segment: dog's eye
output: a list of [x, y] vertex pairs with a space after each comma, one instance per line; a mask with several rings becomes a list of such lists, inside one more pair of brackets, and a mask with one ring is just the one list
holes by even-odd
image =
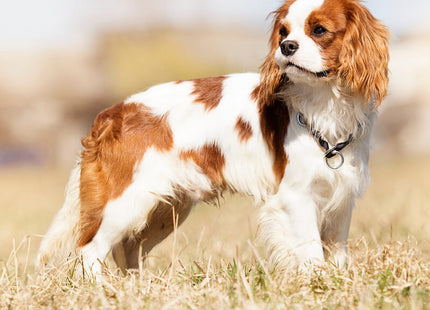
[[322, 35], [326, 33], [327, 31], [328, 30], [321, 26], [316, 26], [313, 31], [313, 34], [316, 35]]
[[282, 37], [286, 37], [288, 36], [288, 32], [286, 28], [284, 27], [282, 27], [279, 32], [279, 33]]

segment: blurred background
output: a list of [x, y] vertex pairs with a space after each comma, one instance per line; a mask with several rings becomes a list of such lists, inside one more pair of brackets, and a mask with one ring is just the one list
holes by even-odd
[[[1, 1], [0, 14], [0, 227], [1, 240], [8, 246], [0, 248], [0, 260], [8, 256], [12, 238], [19, 240], [26, 234], [44, 233], [55, 211], [61, 206], [63, 189], [67, 179], [67, 172], [72, 166], [80, 148], [80, 140], [90, 128], [95, 115], [102, 109], [119, 102], [129, 95], [143, 90], [156, 83], [237, 72], [257, 71], [268, 50], [267, 45], [271, 22], [267, 15], [281, 4], [279, 0], [48, 0]], [[369, 0], [364, 3], [375, 16], [387, 24], [393, 35], [391, 42], [391, 78], [389, 94], [382, 107], [373, 142], [372, 165], [374, 169], [374, 185], [362, 204], [362, 215], [357, 218], [355, 235], [365, 234], [375, 240], [394, 227], [395, 235], [405, 238], [413, 234], [427, 246], [430, 233], [423, 218], [428, 218], [429, 191], [427, 176], [430, 171], [430, 21], [428, 17], [430, 2], [426, 0]], [[378, 230], [369, 231], [366, 225], [370, 219], [377, 222]], [[382, 216], [376, 215], [381, 205], [385, 208]], [[416, 214], [413, 218], [403, 217], [409, 212]]]
[[[160, 82], [236, 72], [257, 71], [267, 51], [267, 42], [271, 21], [265, 17], [280, 5], [280, 0], [125, 0], [121, 1], [109, 0], [16, 0], [2, 3], [0, 14], [0, 166], [22, 163], [69, 165], [74, 160], [72, 155], [79, 150], [79, 140], [88, 131], [95, 114], [103, 108], [121, 101], [127, 96]], [[427, 0], [395, 1], [368, 0], [366, 4], [376, 17], [388, 25], [393, 34], [391, 46], [391, 81], [390, 94], [383, 106], [375, 142], [376, 148], [387, 147], [394, 153], [428, 153], [430, 149], [430, 106], [427, 102], [430, 97], [430, 22], [427, 18], [430, 4]]]

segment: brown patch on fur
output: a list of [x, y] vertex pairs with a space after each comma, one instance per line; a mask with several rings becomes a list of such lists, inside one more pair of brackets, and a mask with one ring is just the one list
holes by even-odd
[[[388, 44], [389, 33], [386, 27], [379, 22], [358, 0], [325, 0], [323, 5], [309, 15], [305, 24], [305, 33], [315, 41], [321, 48], [326, 68], [330, 70], [330, 75], [337, 75], [338, 83], [352, 91], [361, 94], [369, 103], [374, 99], [377, 108], [387, 93], [388, 79], [388, 63], [389, 59]], [[324, 35], [313, 35], [312, 31], [317, 26], [321, 26], [328, 30]]]
[[[273, 155], [273, 171], [279, 184], [284, 176], [286, 166], [288, 161], [288, 157], [285, 151], [284, 142], [287, 134], [290, 121], [288, 108], [286, 103], [276, 100], [270, 105], [265, 104], [261, 105], [259, 109], [261, 131], [264, 139], [266, 142], [269, 150]], [[257, 86], [251, 95], [252, 100], [258, 100], [259, 88], [262, 86]]]
[[288, 30], [290, 25], [284, 23], [283, 19], [285, 18], [291, 5], [296, 0], [288, 0], [279, 9], [271, 13], [274, 17], [272, 32], [269, 41], [269, 45], [270, 51], [260, 69], [261, 69], [260, 87], [256, 88], [253, 96], [257, 95], [258, 101], [260, 106], [274, 103], [275, 99], [274, 95], [287, 80], [286, 76], [282, 73], [275, 59], [275, 53], [279, 46], [282, 37], [280, 33], [281, 28], [284, 27]]
[[159, 151], [169, 151], [173, 146], [173, 136], [165, 116], [154, 116], [149, 108], [141, 104], [125, 104], [121, 103], [105, 110], [98, 115], [89, 134], [81, 141], [84, 149], [81, 155], [81, 170], [80, 193], [81, 208], [80, 223], [80, 234], [77, 246], [82, 246], [90, 242], [96, 233], [102, 221], [102, 213], [107, 202], [120, 196], [123, 192], [132, 182], [133, 170], [135, 166], [142, 158], [148, 147], [153, 147]]
[[220, 76], [216, 77], [211, 77], [191, 80], [194, 84], [194, 89], [191, 94], [196, 96], [195, 102], [203, 104], [205, 107], [205, 111], [209, 111], [217, 107], [222, 97], [223, 85], [223, 81], [227, 78], [224, 76]]
[[387, 93], [388, 81], [388, 65], [389, 59], [388, 42], [389, 32], [386, 27], [382, 24], [358, 1], [348, 0], [344, 0], [347, 19], [348, 20], [347, 29], [344, 37], [342, 49], [339, 56], [340, 64], [338, 72], [338, 79], [340, 84], [348, 87], [352, 90], [361, 93], [368, 102], [375, 100], [375, 108], [377, 108]]
[[[308, 17], [305, 23], [305, 33], [319, 45], [323, 55], [324, 63], [324, 68], [330, 70], [329, 76], [336, 75], [339, 67], [339, 54], [342, 46], [347, 24], [346, 16], [343, 14], [344, 10], [342, 1], [334, 0], [326, 0], [320, 8], [312, 12]], [[327, 30], [327, 32], [321, 35], [317, 35], [313, 34], [313, 30], [318, 26], [321, 26]]]
[[275, 55], [276, 51], [279, 47], [280, 41], [285, 38], [280, 32], [283, 27], [288, 32], [291, 26], [284, 20], [288, 13], [289, 8], [296, 0], [288, 0], [279, 9], [273, 12], [273, 29], [269, 41], [270, 51], [261, 67], [261, 74], [260, 83], [251, 93], [250, 98], [257, 102], [259, 111], [261, 131], [269, 150], [273, 155], [273, 170], [279, 184], [284, 176], [286, 166], [288, 161], [288, 157], [285, 151], [284, 144], [290, 120], [288, 110], [286, 103], [279, 101], [276, 96], [282, 87], [288, 83], [288, 78], [283, 74], [275, 60]]
[[241, 142], [245, 142], [249, 140], [252, 137], [253, 133], [252, 127], [250, 123], [246, 121], [241, 117], [239, 117], [237, 121], [235, 126], [235, 130], [237, 130]]
[[180, 153], [180, 158], [184, 160], [193, 160], [195, 164], [201, 168], [203, 172], [215, 185], [220, 186], [224, 186], [225, 180], [223, 174], [223, 169], [225, 165], [225, 159], [219, 147], [215, 143], [204, 145], [201, 149], [195, 150], [191, 150], [185, 151]]

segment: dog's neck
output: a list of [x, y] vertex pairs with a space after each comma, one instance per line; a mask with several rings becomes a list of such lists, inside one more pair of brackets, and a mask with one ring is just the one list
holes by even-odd
[[320, 133], [327, 141], [333, 144], [342, 140], [347, 140], [351, 134], [355, 140], [369, 133], [374, 118], [371, 104], [366, 104], [364, 99], [360, 96], [349, 94], [341, 89], [336, 82], [333, 80], [331, 81], [310, 85], [302, 83], [289, 83], [281, 90], [279, 94], [288, 106], [291, 113], [302, 113], [307, 123]]

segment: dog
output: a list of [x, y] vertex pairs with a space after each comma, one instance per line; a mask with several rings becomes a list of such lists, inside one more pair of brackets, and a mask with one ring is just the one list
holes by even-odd
[[111, 250], [116, 264], [123, 269], [138, 268], [140, 253], [146, 254], [173, 231], [174, 227], [182, 223], [197, 202], [210, 202], [226, 191], [252, 197], [262, 204], [259, 219], [259, 239], [267, 248], [270, 261], [280, 267], [318, 265], [329, 259], [341, 267], [347, 263], [347, 239], [355, 200], [363, 194], [369, 182], [368, 164], [370, 137], [378, 107], [387, 93], [389, 52], [388, 47], [389, 31], [357, 0], [289, 0], [273, 13], [273, 28], [270, 38], [270, 51], [261, 67], [261, 74], [247, 73], [172, 82], [155, 86], [103, 111], [97, 116], [90, 132], [82, 141], [82, 151], [68, 183], [64, 205], [56, 215], [41, 244], [37, 259], [40, 264], [46, 264], [74, 252], [82, 257], [84, 267], [98, 275], [102, 270], [102, 263]]

